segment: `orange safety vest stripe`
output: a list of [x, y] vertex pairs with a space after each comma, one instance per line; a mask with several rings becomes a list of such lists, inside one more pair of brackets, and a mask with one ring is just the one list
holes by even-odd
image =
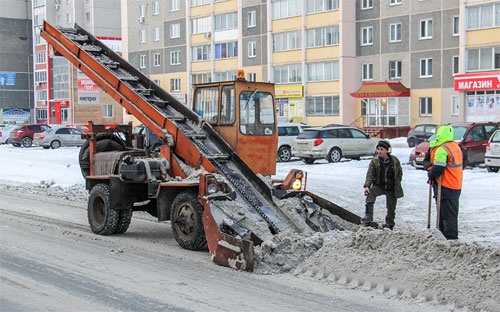
[[446, 167], [441, 179], [442, 186], [452, 189], [456, 189], [457, 190], [462, 188], [463, 172], [463, 161], [462, 152], [458, 144], [454, 142], [447, 142], [433, 149], [431, 153], [431, 162], [434, 163], [434, 159], [435, 153], [438, 148], [442, 147], [446, 150], [448, 154]]

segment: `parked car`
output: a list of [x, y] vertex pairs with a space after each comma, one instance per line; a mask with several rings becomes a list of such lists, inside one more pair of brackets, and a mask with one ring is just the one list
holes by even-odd
[[34, 134], [42, 132], [50, 128], [49, 126], [41, 124], [27, 124], [25, 125], [19, 125], [14, 128], [11, 132], [8, 139], [10, 143], [17, 147], [21, 146], [21, 143], [25, 147], [32, 147], [33, 138]]
[[344, 158], [350, 158], [357, 159], [362, 156], [369, 156], [374, 155], [378, 141], [355, 127], [347, 126], [332, 126], [320, 128], [310, 128], [306, 129], [293, 141], [292, 150], [292, 154], [302, 159], [307, 164], [311, 164], [317, 159], [325, 159], [329, 162], [337, 162]]
[[500, 168], [500, 130], [496, 130], [491, 136], [486, 146], [485, 159], [485, 165], [488, 172], [498, 172]]
[[84, 133], [88, 134], [89, 132], [89, 130], [88, 125], [66, 125], [66, 127], [75, 128], [83, 132]]
[[[473, 166], [484, 163], [484, 157], [486, 150], [488, 139], [494, 132], [500, 128], [500, 123], [486, 122], [484, 123], [454, 123], [450, 125], [454, 128], [454, 140], [458, 142], [463, 152], [463, 161], [464, 167], [469, 166]], [[411, 165], [417, 168], [423, 168], [423, 161], [429, 148], [429, 142], [436, 139], [435, 135], [430, 137], [430, 138], [416, 146], [410, 153], [409, 161]]]
[[16, 125], [8, 124], [0, 130], [0, 144], [7, 144], [9, 143], [8, 139], [10, 134], [13, 129], [17, 127]]
[[41, 146], [46, 149], [51, 148], [56, 149], [62, 146], [82, 146], [85, 141], [86, 140], [81, 138], [83, 132], [75, 128], [65, 127], [55, 128], [48, 129], [43, 132], [34, 134], [33, 144]]
[[293, 140], [296, 139], [299, 134], [303, 132], [303, 130], [311, 126], [306, 125], [302, 123], [295, 123], [289, 122], [291, 123], [286, 123], [278, 124], [278, 139], [277, 160], [283, 162], [287, 162], [291, 159], [292, 155], [291, 151], [292, 147]]
[[159, 140], [158, 136], [154, 133], [148, 128], [144, 125], [142, 124], [134, 128], [133, 133], [134, 134], [139, 134], [144, 135], [144, 146], [146, 146], [150, 147], [150, 149], [154, 151], [158, 151], [161, 145], [161, 143]]
[[407, 136], [407, 143], [409, 147], [414, 147], [419, 144], [423, 142], [430, 137], [436, 132], [437, 125], [433, 124], [419, 124], [410, 129]]

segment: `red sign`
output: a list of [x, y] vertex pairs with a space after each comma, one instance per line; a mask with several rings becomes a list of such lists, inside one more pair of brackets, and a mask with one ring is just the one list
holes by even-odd
[[473, 74], [455, 75], [455, 91], [467, 91], [490, 90], [495, 90], [500, 89], [500, 72], [492, 72], [488, 73], [481, 73]]
[[87, 78], [78, 77], [78, 91], [90, 91], [88, 92], [95, 91], [99, 91], [99, 88], [91, 79]]

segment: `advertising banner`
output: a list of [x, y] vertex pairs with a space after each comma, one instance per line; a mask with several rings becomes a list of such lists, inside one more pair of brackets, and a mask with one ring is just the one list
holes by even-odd
[[16, 84], [16, 73], [14, 72], [0, 72], [0, 86], [15, 86]]
[[4, 108], [2, 109], [3, 113], [3, 123], [17, 123], [15, 124], [24, 123], [29, 123], [31, 118], [30, 109], [12, 108]]
[[78, 98], [78, 104], [100, 104], [99, 93], [99, 87], [90, 79], [82, 72], [78, 69], [78, 76], [77, 74], [78, 84], [77, 88]]
[[278, 98], [302, 98], [303, 96], [303, 89], [302, 85], [290, 85], [282, 86], [279, 85], [275, 86], [275, 97]]
[[477, 73], [471, 74], [455, 75], [455, 91], [470, 91], [489, 90], [493, 90], [500, 89], [500, 72], [492, 72], [488, 73]]

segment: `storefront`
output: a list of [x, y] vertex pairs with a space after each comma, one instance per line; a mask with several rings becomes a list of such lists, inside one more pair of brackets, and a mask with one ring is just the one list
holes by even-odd
[[303, 89], [302, 85], [275, 85], [275, 98], [276, 104], [277, 118], [278, 122], [303, 122], [304, 118], [304, 108], [303, 93]]
[[472, 122], [499, 121], [500, 117], [500, 72], [491, 72], [487, 73], [477, 73], [458, 75], [455, 76], [455, 91], [465, 92], [465, 101], [466, 105], [465, 110], [465, 121]]
[[361, 99], [361, 113], [357, 121], [356, 126], [363, 128], [369, 132], [379, 134], [380, 136], [387, 137], [399, 136], [407, 133], [410, 125], [410, 89], [406, 88], [402, 83], [376, 82], [364, 82], [357, 92], [351, 93], [351, 96]]

